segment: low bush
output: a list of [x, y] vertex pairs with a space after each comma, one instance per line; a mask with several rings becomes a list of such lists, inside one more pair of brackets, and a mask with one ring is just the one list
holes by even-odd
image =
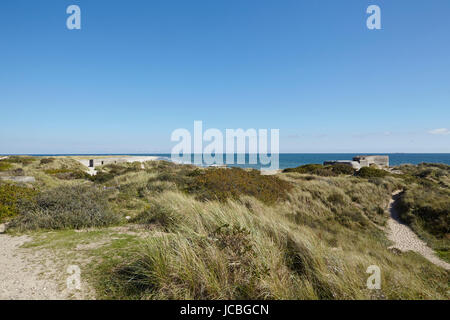
[[387, 176], [388, 174], [389, 176], [389, 172], [386, 171], [381, 169], [378, 169], [374, 167], [363, 167], [357, 172], [357, 176], [361, 177], [362, 178], [382, 178]]
[[323, 165], [319, 164], [305, 164], [307, 165], [302, 165], [298, 167], [294, 168], [287, 168], [283, 170], [284, 173], [288, 173], [292, 172], [306, 174], [313, 174], [318, 171], [323, 169], [324, 167]]
[[56, 160], [53, 158], [44, 158], [40, 160], [40, 165], [43, 165], [52, 163]]
[[119, 222], [119, 217], [110, 210], [105, 192], [94, 187], [82, 186], [79, 185], [75, 186], [63, 186], [40, 193], [29, 199], [25, 199], [19, 203], [19, 213], [16, 218], [12, 221], [9, 227], [21, 230], [54, 229], [78, 229], [90, 227], [99, 227], [111, 225]]
[[430, 246], [444, 259], [450, 263], [449, 255], [447, 254], [450, 250], [450, 166], [443, 164], [432, 164], [422, 163], [416, 166], [414, 165], [401, 165], [397, 169], [404, 173], [400, 176], [404, 182], [404, 191], [399, 198], [397, 208], [399, 211], [401, 220], [407, 224]]
[[319, 164], [310, 164], [304, 165], [294, 168], [288, 168], [283, 170], [284, 173], [292, 173], [311, 174], [321, 176], [330, 177], [337, 176], [342, 174], [347, 175], [353, 175], [355, 171], [352, 167], [344, 164], [337, 163], [337, 164], [326, 166]]
[[12, 167], [11, 163], [8, 162], [4, 160], [0, 161], [0, 172], [3, 171], [7, 171], [11, 169]]
[[196, 172], [186, 184], [185, 191], [196, 195], [198, 199], [205, 200], [214, 200], [225, 201], [230, 198], [233, 199], [239, 199], [242, 195], [252, 196], [267, 204], [272, 204], [279, 200], [286, 199], [288, 193], [292, 187], [290, 183], [275, 176], [265, 175], [261, 175], [259, 171], [253, 170], [249, 171], [238, 168], [225, 169], [219, 168], [205, 170], [201, 172]]
[[25, 175], [25, 171], [21, 168], [17, 168], [17, 169], [12, 170], [12, 172], [11, 172], [13, 176], [23, 176]]
[[36, 158], [28, 156], [11, 156], [4, 160], [3, 161], [11, 163], [21, 164], [25, 166], [29, 165], [30, 164], [37, 160]]
[[139, 162], [135, 162], [131, 163], [113, 164], [111, 164], [107, 165], [103, 167], [102, 171], [106, 171], [115, 176], [117, 176], [125, 174], [131, 172], [136, 172], [141, 170], [141, 163]]
[[442, 190], [437, 188], [431, 189], [420, 186], [415, 186], [417, 187], [408, 188], [402, 195], [399, 200], [398, 207], [401, 219], [418, 231], [417, 228], [422, 228], [430, 234], [440, 239], [444, 238], [450, 234], [450, 192], [447, 190]]
[[402, 165], [397, 168], [407, 176], [416, 178], [415, 182], [420, 182], [420, 179], [433, 180], [440, 180], [446, 177], [450, 177], [450, 166], [445, 164], [436, 164], [422, 163], [416, 166], [412, 165]]
[[346, 175], [352, 175], [356, 172], [355, 171], [352, 166], [340, 163], [338, 163], [331, 166], [331, 170], [335, 173], [339, 175], [341, 174]]
[[89, 175], [88, 179], [96, 183], [101, 184], [106, 183], [112, 180], [116, 177], [129, 173], [138, 172], [142, 170], [141, 163], [139, 162], [134, 162], [132, 163], [109, 164], [103, 166], [98, 170], [96, 175], [90, 176]]
[[36, 190], [31, 188], [16, 185], [12, 184], [0, 184], [0, 222], [10, 219], [14, 217], [18, 214], [18, 205], [19, 201], [33, 198], [36, 193]]
[[89, 179], [90, 177], [88, 174], [80, 170], [66, 169], [51, 169], [43, 171], [47, 174], [51, 175], [55, 175], [58, 179], [65, 180], [85, 179]]
[[112, 173], [105, 172], [103, 171], [99, 171], [96, 175], [90, 176], [89, 175], [89, 180], [93, 181], [92, 182], [100, 184], [105, 183], [113, 179], [114, 179], [115, 175]]

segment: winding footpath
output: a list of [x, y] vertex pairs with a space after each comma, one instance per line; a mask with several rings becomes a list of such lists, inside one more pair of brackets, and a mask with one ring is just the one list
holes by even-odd
[[393, 193], [392, 198], [389, 204], [389, 209], [390, 217], [387, 222], [387, 233], [388, 239], [392, 241], [394, 244], [391, 248], [396, 248], [402, 252], [409, 251], [413, 251], [421, 255], [434, 264], [450, 271], [450, 264], [440, 259], [430, 247], [422, 240], [406, 225], [400, 221], [398, 212], [396, 209], [396, 203], [400, 196], [401, 191], [397, 191]]

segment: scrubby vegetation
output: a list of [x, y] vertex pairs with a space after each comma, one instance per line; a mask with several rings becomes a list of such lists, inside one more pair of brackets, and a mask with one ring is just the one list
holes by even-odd
[[399, 168], [404, 174], [403, 179], [409, 182], [399, 200], [400, 217], [405, 222], [445, 259], [450, 262], [450, 166], [439, 164], [422, 164], [417, 166], [405, 165]]
[[315, 175], [328, 177], [332, 176], [345, 175], [352, 175], [356, 172], [351, 166], [344, 164], [338, 164], [340, 163], [332, 165], [324, 166], [320, 164], [310, 164], [304, 165], [294, 168], [288, 168], [282, 171], [285, 173], [294, 173], [311, 174]]
[[[300, 190], [295, 190], [288, 201], [277, 207], [266, 206], [251, 196], [240, 201], [230, 200], [225, 203], [197, 201], [188, 195], [178, 192], [165, 192], [155, 198], [152, 211], [139, 217], [135, 222], [149, 223], [163, 232], [142, 242], [142, 246], [135, 249], [130, 258], [113, 264], [109, 272], [103, 273], [99, 287], [99, 292], [107, 292], [107, 297], [114, 298], [159, 299], [323, 299], [404, 298], [445, 297], [447, 274], [413, 254], [397, 254], [388, 250], [382, 232], [371, 224], [357, 207], [352, 207], [350, 199], [344, 195], [333, 205], [326, 200], [339, 191], [338, 187], [322, 190], [330, 181], [314, 181]], [[365, 268], [375, 262], [382, 268], [385, 279], [383, 290], [375, 296], [365, 288]], [[427, 268], [417, 270], [418, 276], [414, 276], [408, 271], [409, 266], [421, 264]], [[353, 191], [368, 193], [378, 188], [372, 184], [373, 189]], [[352, 188], [345, 181], [338, 181], [338, 185]], [[349, 225], [347, 218], [355, 219]]]
[[59, 179], [65, 180], [84, 179], [89, 179], [90, 177], [88, 174], [81, 170], [77, 169], [78, 170], [68, 169], [49, 169], [44, 171], [45, 173], [50, 175], [54, 175]]
[[40, 164], [43, 165], [53, 163], [55, 160], [55, 158], [44, 158], [40, 160]]
[[386, 170], [380, 169], [373, 167], [363, 167], [357, 172], [357, 176], [361, 177], [362, 178], [381, 178], [385, 177], [390, 174]]
[[18, 212], [18, 207], [19, 201], [28, 200], [34, 197], [37, 191], [35, 189], [24, 186], [20, 186], [8, 183], [3, 183], [5, 184], [0, 184], [0, 222], [4, 222], [8, 220], [17, 216]]
[[205, 200], [215, 200], [224, 201], [228, 199], [239, 199], [242, 195], [252, 196], [267, 204], [272, 204], [280, 200], [286, 199], [288, 192], [292, 189], [292, 185], [288, 182], [281, 179], [275, 176], [271, 176], [261, 175], [259, 171], [253, 170], [247, 171], [239, 168], [223, 169], [216, 168], [201, 171], [197, 171], [187, 183], [185, 190], [188, 192], [196, 195], [198, 199]]
[[111, 164], [103, 166], [99, 169], [96, 175], [89, 178], [94, 182], [99, 183], [104, 183], [109, 181], [113, 179], [118, 176], [123, 175], [127, 173], [133, 172], [137, 172], [141, 170], [141, 164], [137, 162], [135, 163], [124, 163], [119, 165], [117, 164]]
[[[15, 164], [8, 170], [21, 168], [25, 174], [36, 176], [38, 191], [28, 186], [13, 186], [36, 192], [26, 199], [21, 196], [13, 197], [17, 216], [13, 217], [9, 230], [24, 231], [51, 229], [41, 243], [57, 238], [66, 252], [75, 251], [90, 262], [84, 266], [83, 272], [97, 291], [97, 298], [138, 299], [448, 299], [448, 272], [432, 264], [417, 254], [389, 250], [390, 243], [381, 229], [385, 224], [388, 216], [386, 209], [393, 190], [404, 189], [405, 220], [411, 214], [409, 223], [440, 242], [441, 252], [445, 252], [444, 239], [448, 239], [448, 192], [448, 168], [428, 165], [397, 168], [398, 174], [381, 175], [373, 168], [362, 175], [355, 175], [350, 167], [302, 166], [274, 176], [265, 176], [256, 171], [239, 169], [200, 168], [161, 161], [148, 162], [143, 165], [123, 163], [98, 167], [98, 176], [62, 180], [57, 174], [84, 169], [75, 160], [57, 157], [52, 161], [35, 161], [27, 165]], [[138, 229], [131, 236], [114, 230], [116, 241], [106, 237], [101, 241], [111, 241], [111, 246], [80, 250], [76, 249], [84, 235], [127, 227]], [[367, 267], [375, 264], [382, 269], [382, 290], [366, 289]], [[90, 233], [73, 233], [70, 229], [96, 228]], [[423, 197], [424, 189], [431, 193]], [[112, 225], [120, 227], [105, 228]]]
[[12, 167], [12, 165], [10, 163], [3, 160], [1, 160], [0, 163], [0, 172], [2, 171], [6, 171], [11, 169]]
[[26, 156], [10, 156], [6, 159], [2, 160], [3, 162], [19, 164], [26, 166], [38, 160], [34, 157]]
[[9, 228], [16, 229], [20, 231], [28, 230], [51, 229], [78, 229], [90, 227], [100, 227], [115, 224], [119, 222], [119, 217], [108, 208], [107, 194], [93, 187], [77, 186], [64, 186], [39, 193], [33, 197], [20, 200], [19, 213], [9, 226]]

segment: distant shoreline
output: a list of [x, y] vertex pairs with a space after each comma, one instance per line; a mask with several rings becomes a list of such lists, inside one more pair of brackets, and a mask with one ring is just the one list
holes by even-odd
[[[279, 153], [279, 168], [282, 169], [295, 167], [306, 164], [323, 164], [324, 161], [335, 160], [348, 160], [357, 155], [371, 155], [374, 153]], [[396, 166], [404, 164], [436, 163], [450, 165], [450, 153], [377, 153], [383, 155], [388, 155], [390, 159], [390, 166]], [[65, 156], [68, 157], [156, 157], [156, 160], [162, 160], [171, 161], [171, 155], [166, 153], [156, 154], [137, 154], [122, 154], [22, 154], [30, 156], [51, 157]], [[237, 164], [227, 165], [230, 167], [237, 166], [235, 167], [260, 169], [261, 167], [260, 163], [254, 164], [248, 164], [248, 154], [246, 154], [246, 164]], [[8, 156], [14, 156], [18, 154], [11, 154]]]

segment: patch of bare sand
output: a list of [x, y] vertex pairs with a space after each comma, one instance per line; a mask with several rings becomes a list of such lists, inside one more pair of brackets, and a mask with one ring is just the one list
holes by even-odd
[[[55, 262], [50, 252], [33, 248], [21, 248], [24, 244], [32, 240], [29, 236], [24, 235], [20, 236], [11, 236], [0, 232], [0, 300], [55, 300], [78, 299], [84, 299], [90, 290], [81, 282], [81, 290], [68, 290], [64, 281], [69, 275], [66, 270], [65, 267]], [[0, 228], [4, 231], [4, 224]]]

